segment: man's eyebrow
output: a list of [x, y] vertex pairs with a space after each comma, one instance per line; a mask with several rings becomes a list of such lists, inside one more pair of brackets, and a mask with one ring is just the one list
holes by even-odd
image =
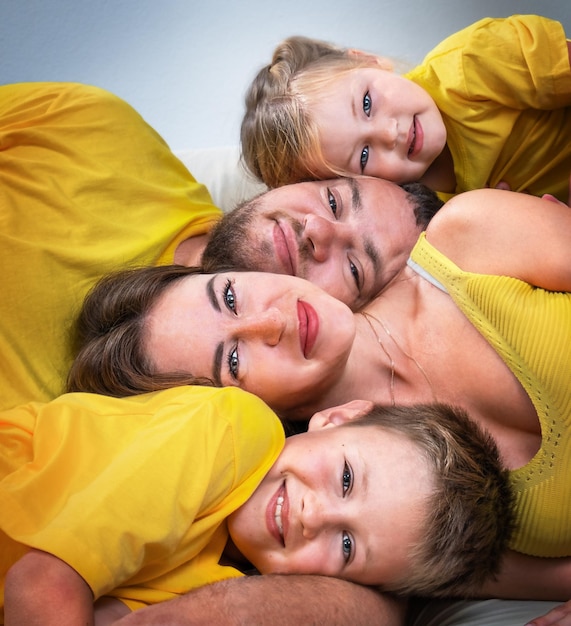
[[352, 209], [354, 212], [358, 212], [362, 209], [362, 205], [360, 189], [360, 185], [357, 179], [350, 177], [346, 179], [349, 185], [351, 192], [351, 197]]
[[[221, 368], [223, 352], [223, 344], [221, 341], [216, 348], [213, 361], [213, 379], [215, 384], [220, 387], [222, 386], [221, 379]], [[214, 289], [214, 281], [217, 275], [213, 275], [208, 281], [206, 287], [207, 295], [212, 307], [218, 312], [221, 312], [221, 308]]]
[[[360, 183], [356, 178], [348, 177], [347, 181], [351, 190], [351, 196], [352, 210], [356, 213], [362, 210], [362, 199], [360, 189]], [[373, 266], [375, 274], [381, 271], [381, 265], [379, 255], [377, 250], [373, 242], [370, 238], [364, 236], [364, 248], [365, 252], [369, 257]]]

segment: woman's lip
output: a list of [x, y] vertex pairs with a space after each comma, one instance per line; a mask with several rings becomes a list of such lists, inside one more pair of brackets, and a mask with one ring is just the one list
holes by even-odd
[[284, 273], [290, 275], [296, 275], [296, 262], [291, 250], [295, 250], [295, 245], [291, 242], [293, 233], [287, 227], [287, 222], [282, 224], [276, 220], [272, 233], [273, 237], [274, 247], [277, 257], [277, 259]]
[[307, 359], [311, 353], [317, 337], [319, 329], [319, 320], [317, 314], [311, 305], [301, 300], [297, 304], [297, 308], [299, 324], [299, 332], [300, 344], [303, 355]]
[[[289, 503], [285, 486], [285, 482], [282, 482], [274, 494], [269, 501], [266, 510], [266, 522], [269, 532], [276, 540], [280, 544], [285, 547], [285, 538], [287, 535], [288, 525]], [[281, 521], [281, 530], [280, 528]]]
[[417, 116], [413, 116], [413, 121], [409, 133], [409, 158], [414, 158], [421, 150], [423, 146], [424, 136], [423, 129], [421, 124]]

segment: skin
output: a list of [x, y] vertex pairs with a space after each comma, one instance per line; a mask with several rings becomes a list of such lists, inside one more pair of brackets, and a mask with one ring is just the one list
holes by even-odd
[[[319, 127], [319, 138], [325, 160], [341, 170], [355, 175], [362, 174], [388, 179], [399, 183], [420, 180], [444, 149], [446, 144], [446, 130], [439, 110], [434, 101], [426, 91], [410, 80], [392, 72], [378, 67], [362, 67], [341, 74], [327, 85], [311, 104], [311, 112]], [[328, 171], [324, 170], [320, 174], [327, 176]]]
[[357, 309], [368, 302], [393, 280], [404, 264], [421, 230], [417, 224], [407, 193], [398, 186], [386, 181], [372, 178], [339, 179], [290, 185], [273, 190], [262, 196], [248, 231], [247, 252], [253, 266], [265, 271], [299, 276], [319, 285], [335, 297]]
[[333, 626], [369, 626], [374, 623], [383, 626], [403, 626], [405, 618], [405, 606], [392, 598], [377, 593], [369, 588], [332, 578], [301, 575], [267, 575], [227, 580], [198, 589], [174, 600], [136, 611], [119, 622], [120, 626], [241, 626], [245, 624], [260, 626], [298, 626], [302, 624], [327, 624]]
[[430, 492], [431, 470], [415, 445], [403, 435], [375, 427], [351, 428], [339, 426], [345, 414], [358, 415], [362, 402], [356, 401], [351, 404], [318, 414], [310, 421], [309, 432], [288, 438], [284, 450], [253, 495], [228, 520], [230, 534], [237, 548], [260, 572], [324, 574], [370, 585], [386, 584], [406, 576], [412, 565], [409, 555], [410, 547], [422, 539], [421, 521], [426, 513], [424, 503]]

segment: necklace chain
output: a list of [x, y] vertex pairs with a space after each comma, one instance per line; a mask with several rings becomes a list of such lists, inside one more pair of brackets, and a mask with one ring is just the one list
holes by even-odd
[[394, 360], [388, 351], [374, 327], [371, 320], [375, 320], [383, 329], [386, 334], [403, 354], [414, 363], [426, 381], [431, 391], [434, 400], [436, 401], [436, 395], [432, 384], [426, 372], [420, 363], [410, 354], [402, 348], [390, 331], [382, 319], [364, 311], [360, 311], [367, 322], [376, 338], [382, 350], [389, 360], [391, 370], [390, 381], [391, 404], [395, 407], [395, 395], [394, 391], [395, 371], [395, 364]]

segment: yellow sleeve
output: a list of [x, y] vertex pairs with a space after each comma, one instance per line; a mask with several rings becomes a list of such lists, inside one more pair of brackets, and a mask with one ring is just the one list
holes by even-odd
[[0, 263], [2, 270], [0, 308], [0, 410], [32, 400], [49, 401], [61, 393], [71, 361], [70, 328], [87, 291], [101, 276], [125, 267], [171, 262], [175, 248], [181, 239], [206, 233], [223, 213], [214, 205], [206, 188], [196, 181], [164, 141], [127, 102], [98, 87], [69, 83], [23, 83], [0, 86]]

